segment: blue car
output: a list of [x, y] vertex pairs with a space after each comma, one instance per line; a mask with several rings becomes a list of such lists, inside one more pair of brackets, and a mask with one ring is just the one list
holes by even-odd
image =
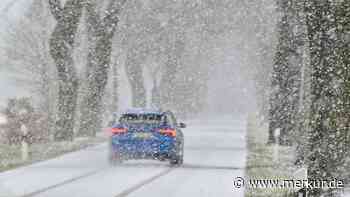
[[183, 163], [184, 149], [184, 137], [181, 129], [187, 126], [183, 123], [178, 124], [174, 115], [171, 111], [152, 110], [142, 109], [133, 109], [121, 114], [119, 120], [112, 123], [109, 147], [109, 162], [114, 165], [120, 163], [125, 160], [134, 159], [155, 159], [163, 161], [170, 161], [170, 164], [176, 165], [180, 165]]

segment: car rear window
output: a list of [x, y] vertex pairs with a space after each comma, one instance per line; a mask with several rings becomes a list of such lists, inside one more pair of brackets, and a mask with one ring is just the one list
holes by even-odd
[[123, 114], [120, 119], [119, 121], [120, 123], [131, 124], [137, 124], [141, 123], [148, 124], [159, 124], [165, 121], [164, 118], [164, 116], [160, 114]]

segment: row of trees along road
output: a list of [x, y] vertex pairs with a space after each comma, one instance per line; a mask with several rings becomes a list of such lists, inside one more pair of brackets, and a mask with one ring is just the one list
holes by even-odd
[[[233, 29], [222, 21], [222, 17], [230, 16], [233, 3], [227, 0], [217, 3], [205, 0], [195, 2], [187, 0], [179, 1], [170, 1], [158, 0], [141, 2], [132, 0], [105, 0], [101, 1], [93, 0], [38, 0], [30, 3], [30, 7], [18, 21], [9, 21], [5, 41], [6, 63], [13, 66], [14, 72], [24, 74], [18, 82], [31, 86], [41, 112], [47, 120], [48, 133], [53, 136], [55, 140], [72, 140], [74, 135], [85, 136], [94, 136], [102, 126], [103, 120], [102, 116], [109, 101], [109, 92], [113, 92], [112, 101], [113, 111], [117, 111], [118, 87], [123, 86], [118, 84], [118, 71], [124, 62], [132, 94], [132, 105], [136, 107], [146, 106], [147, 99], [144, 74], [148, 69], [153, 77], [152, 104], [158, 106], [172, 109], [182, 116], [198, 113], [205, 106], [207, 90], [208, 71], [209, 63], [199, 60], [207, 55], [206, 48], [210, 47], [210, 41], [215, 40], [217, 36], [226, 34]], [[153, 60], [155, 66], [146, 65], [149, 58]], [[112, 87], [107, 86], [111, 81], [110, 74], [112, 70]], [[111, 91], [105, 90], [109, 87]]]
[[[274, 133], [277, 128], [281, 131], [279, 142], [283, 145], [295, 144], [297, 148], [297, 164], [305, 164], [308, 168], [308, 179], [329, 180], [334, 178], [348, 180], [349, 174], [346, 166], [349, 166], [350, 140], [350, 39], [350, 2], [345, 0], [336, 1], [326, 0], [322, 1], [314, 0], [297, 1], [287, 0], [277, 0], [281, 17], [278, 26], [279, 35], [272, 76], [270, 100], [270, 114], [269, 143], [275, 143]], [[313, 196], [334, 196], [333, 190], [314, 189], [309, 192]]]

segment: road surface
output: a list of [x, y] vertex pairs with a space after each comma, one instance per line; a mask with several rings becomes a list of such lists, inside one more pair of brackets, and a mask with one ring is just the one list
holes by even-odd
[[244, 170], [246, 154], [245, 134], [246, 124], [245, 118], [227, 118], [207, 119], [188, 122], [188, 128], [184, 129], [185, 139], [185, 154], [183, 167], [171, 167], [168, 162], [148, 161], [140, 160], [126, 162], [116, 167], [110, 167], [106, 159], [107, 151], [107, 144], [103, 144], [72, 153], [47, 161], [5, 172], [0, 174], [0, 197], [60, 197], [64, 196], [71, 197], [138, 197], [142, 196], [163, 197], [192, 197], [196, 196], [205, 197], [234, 197], [244, 196], [244, 189], [234, 189], [232, 181], [236, 176], [244, 176]]

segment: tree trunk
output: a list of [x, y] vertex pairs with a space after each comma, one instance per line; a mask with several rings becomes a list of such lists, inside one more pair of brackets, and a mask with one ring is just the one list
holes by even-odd
[[[340, 180], [349, 177], [344, 177], [344, 169], [349, 153], [349, 116], [348, 112], [349, 96], [346, 86], [349, 85], [349, 53], [344, 53], [349, 47], [346, 41], [341, 38], [341, 34], [348, 34], [341, 23], [345, 21], [349, 22], [349, 18], [340, 10], [342, 10], [348, 13], [349, 6], [348, 1], [339, 2], [311, 0], [307, 5], [306, 9], [307, 15], [308, 37], [310, 42], [311, 74], [311, 110], [309, 123], [310, 127], [310, 131], [308, 134], [308, 152], [307, 156], [308, 172], [309, 179], [318, 180], [329, 180], [336, 178]], [[325, 190], [319, 188], [313, 189], [309, 193], [313, 196], [332, 196], [333, 189]]]
[[269, 138], [268, 143], [274, 143], [276, 140], [273, 135], [276, 129], [280, 129], [279, 143], [282, 145], [291, 145], [294, 141], [293, 137], [294, 131], [297, 125], [298, 113], [298, 106], [300, 86], [301, 70], [301, 55], [298, 50], [299, 44], [299, 38], [296, 34], [295, 29], [300, 29], [299, 25], [299, 21], [295, 20], [297, 11], [296, 5], [290, 0], [279, 0], [279, 7], [283, 15], [278, 26], [279, 37], [277, 51], [275, 55], [272, 77], [272, 89], [270, 97], [270, 106], [269, 117], [270, 115]]
[[179, 38], [173, 43], [171, 43], [171, 47], [169, 47], [167, 54], [167, 61], [162, 74], [159, 88], [160, 92], [160, 102], [162, 107], [168, 108], [173, 107], [171, 108], [176, 108], [175, 103], [176, 91], [179, 95], [180, 93], [181, 92], [177, 92], [178, 86], [176, 83], [176, 80], [182, 57], [182, 55], [184, 51], [185, 43], [181, 40]]
[[100, 130], [102, 126], [102, 101], [108, 80], [108, 74], [111, 61], [112, 45], [112, 39], [119, 21], [118, 17], [122, 6], [127, 0], [115, 3], [115, 1], [111, 0], [107, 12], [106, 10], [107, 15], [102, 20], [99, 15], [98, 16], [96, 5], [91, 2], [87, 5], [88, 17], [88, 24], [90, 33], [92, 33], [93, 41], [91, 44], [88, 57], [88, 66], [89, 70], [87, 78], [87, 90], [82, 101], [80, 128], [78, 132], [80, 136], [96, 136], [96, 132]]
[[78, 81], [72, 55], [73, 53], [75, 36], [77, 31], [78, 25], [82, 12], [82, 0], [71, 0], [66, 2], [64, 8], [60, 8], [60, 3], [54, 0], [49, 0], [51, 11], [57, 21], [56, 26], [51, 36], [50, 43], [50, 53], [57, 67], [58, 79], [58, 106], [56, 123], [55, 128], [54, 139], [59, 141], [66, 140], [72, 140], [74, 133], [74, 122], [77, 100]]
[[119, 80], [118, 65], [119, 67], [118, 59], [116, 59], [114, 64], [112, 66], [112, 104], [111, 102], [112, 109], [114, 112], [118, 111], [118, 104], [119, 98], [118, 91], [119, 85], [118, 78]]
[[86, 93], [83, 98], [81, 112], [82, 113], [80, 126], [79, 131], [79, 136], [95, 136], [97, 131], [101, 128], [101, 117], [102, 101], [107, 83], [108, 79], [108, 74], [110, 61], [110, 57], [112, 49], [111, 45], [111, 39], [107, 36], [103, 36], [97, 39], [99, 39], [96, 44], [96, 48], [90, 52], [88, 63], [92, 65], [91, 76], [88, 77], [88, 84]]
[[160, 101], [160, 93], [159, 86], [156, 79], [156, 77], [155, 75], [153, 80], [152, 95], [152, 106], [157, 107], [161, 107], [160, 104], [161, 104]]
[[145, 107], [146, 105], [146, 91], [144, 85], [143, 71], [140, 63], [137, 56], [133, 50], [135, 49], [130, 49], [129, 53], [127, 54], [126, 67], [126, 71], [131, 88], [132, 98], [132, 106], [135, 107]]
[[164, 69], [164, 72], [162, 73], [162, 77], [160, 85], [160, 96], [161, 106], [167, 108], [171, 107], [174, 103], [176, 85], [176, 76], [178, 69], [178, 61], [176, 57], [174, 57], [174, 54], [170, 52], [170, 54], [168, 54], [168, 59]]

